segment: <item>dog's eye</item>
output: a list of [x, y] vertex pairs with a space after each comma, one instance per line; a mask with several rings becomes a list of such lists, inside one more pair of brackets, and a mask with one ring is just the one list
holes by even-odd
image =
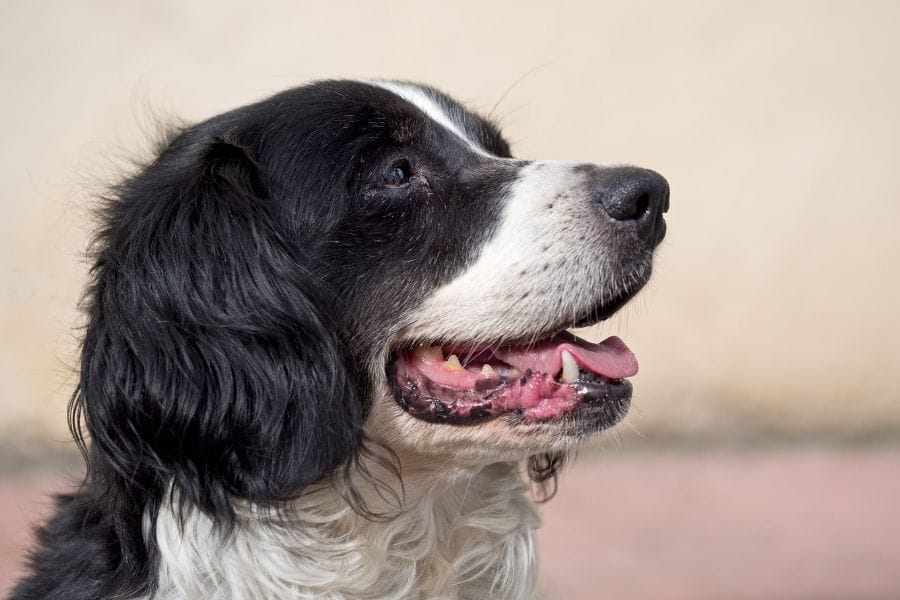
[[385, 175], [385, 184], [391, 186], [400, 187], [408, 184], [411, 176], [411, 167], [407, 161], [402, 161], [397, 163], [396, 163], [389, 169]]

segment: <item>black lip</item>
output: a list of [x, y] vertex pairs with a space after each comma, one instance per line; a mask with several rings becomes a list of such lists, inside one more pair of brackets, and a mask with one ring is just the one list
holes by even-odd
[[586, 390], [580, 395], [580, 402], [567, 413], [557, 420], [546, 422], [525, 421], [521, 413], [510, 413], [499, 416], [509, 418], [516, 425], [540, 425], [572, 429], [581, 432], [599, 431], [613, 427], [623, 419], [630, 408], [633, 386], [628, 380], [611, 380], [588, 373], [582, 375], [577, 384]]
[[607, 429], [616, 425], [624, 418], [630, 407], [632, 395], [632, 384], [626, 380], [607, 380], [603, 378], [597, 378], [597, 382], [592, 384], [592, 390], [568, 413], [560, 420], [548, 424], [572, 429], [585, 433]]

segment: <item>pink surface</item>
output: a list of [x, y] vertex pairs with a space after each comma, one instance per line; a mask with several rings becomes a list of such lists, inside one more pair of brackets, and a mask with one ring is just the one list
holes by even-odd
[[[540, 533], [542, 554], [542, 586], [548, 597], [570, 600], [621, 599], [879, 599], [900, 598], [900, 450], [795, 450], [749, 453], [606, 453], [598, 457], [585, 457], [564, 472], [558, 496], [544, 507], [544, 527]], [[47, 491], [63, 489], [59, 480], [20, 476], [0, 480], [0, 596], [5, 594], [21, 568], [22, 551], [29, 541], [29, 526], [48, 510]]]
[[564, 332], [549, 340], [516, 348], [500, 348], [495, 355], [502, 360], [517, 367], [523, 372], [529, 369], [535, 372], [545, 372], [554, 377], [562, 367], [562, 351], [569, 351], [581, 368], [610, 379], [623, 379], [634, 376], [638, 371], [638, 365], [635, 356], [620, 338], [612, 336], [597, 344], [579, 338], [568, 332]]
[[581, 599], [792, 599], [900, 599], [900, 451], [799, 451], [750, 454], [609, 454], [578, 464], [563, 475], [559, 494], [547, 508], [542, 532], [543, 586], [550, 598]]

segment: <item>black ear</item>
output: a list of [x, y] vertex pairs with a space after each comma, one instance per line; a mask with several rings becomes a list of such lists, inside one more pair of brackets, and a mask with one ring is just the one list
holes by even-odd
[[81, 413], [95, 447], [91, 455], [141, 493], [163, 490], [173, 480], [181, 497], [216, 515], [231, 516], [231, 496], [263, 503], [294, 497], [306, 486], [327, 476], [353, 453], [359, 442], [364, 409], [344, 348], [324, 308], [330, 305], [303, 254], [284, 231], [274, 201], [267, 195], [265, 173], [241, 145], [222, 138], [202, 142], [178, 140], [139, 175], [122, 184], [101, 217], [105, 224], [97, 239], [93, 283], [87, 294], [88, 321], [83, 345], [80, 385], [72, 406]]

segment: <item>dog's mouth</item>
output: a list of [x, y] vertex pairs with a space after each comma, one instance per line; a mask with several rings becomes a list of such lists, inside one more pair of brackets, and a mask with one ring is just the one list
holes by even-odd
[[597, 344], [581, 339], [566, 330], [528, 344], [492, 347], [452, 343], [408, 348], [395, 353], [389, 368], [389, 376], [398, 404], [414, 417], [430, 422], [462, 425], [475, 424], [504, 415], [524, 423], [551, 423], [577, 417], [592, 418], [604, 427], [611, 426], [625, 415], [631, 396], [631, 384], [625, 379], [636, 374], [638, 367], [635, 357], [622, 340], [613, 336]]

